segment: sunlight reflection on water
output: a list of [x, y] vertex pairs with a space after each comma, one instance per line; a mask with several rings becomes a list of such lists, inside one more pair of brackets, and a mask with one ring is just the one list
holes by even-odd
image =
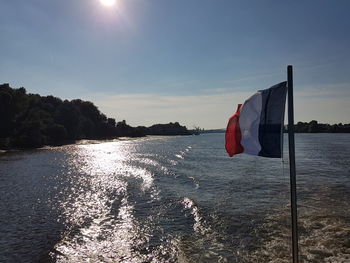
[[[231, 218], [227, 220], [205, 212], [205, 202], [212, 200], [218, 203], [218, 214], [232, 214], [232, 203], [229, 210], [224, 210], [223, 200], [217, 199], [219, 193], [215, 193], [215, 185], [223, 186], [220, 180], [221, 174], [205, 179], [197, 176], [198, 172], [206, 174], [205, 169], [210, 170], [210, 161], [199, 166], [191, 161], [193, 148], [187, 144], [174, 150], [163, 149], [159, 144], [156, 151], [143, 152], [138, 144], [113, 142], [94, 145], [84, 145], [76, 148], [71, 156], [72, 182], [76, 195], [63, 204], [65, 215], [73, 220], [73, 229], [69, 229], [64, 239], [56, 245], [56, 249], [65, 256], [57, 256], [58, 262], [86, 261], [121, 262], [227, 262], [234, 260], [245, 262], [259, 261], [264, 262], [288, 262], [290, 257], [288, 213], [280, 213], [278, 207], [282, 206], [284, 211], [288, 211], [287, 190], [287, 182], [280, 181], [281, 175], [271, 170], [279, 171], [281, 165], [273, 160], [267, 166], [256, 159], [243, 157], [239, 165], [240, 173], [252, 184], [242, 185], [240, 176], [231, 180], [238, 183], [238, 187], [232, 185], [232, 190], [236, 189], [237, 193], [232, 192], [230, 199], [240, 203], [240, 218]], [[176, 208], [171, 204], [167, 204], [167, 188], [173, 186], [173, 192], [178, 198]], [[317, 246], [322, 245], [317, 243], [308, 255], [309, 259], [320, 258]], [[275, 203], [278, 209], [271, 214], [264, 212], [265, 208]], [[176, 185], [170, 181], [163, 185], [154, 185], [157, 174], [157, 182], [176, 178]], [[200, 199], [206, 201], [199, 207], [194, 200], [196, 193], [203, 195]], [[258, 172], [266, 175], [263, 182], [255, 182]], [[177, 230], [168, 232], [172, 229], [183, 229], [185, 234], [177, 235]], [[276, 199], [277, 194], [285, 201], [281, 202]], [[301, 243], [309, 242], [302, 236]], [[345, 250], [340, 250], [340, 259], [344, 258], [341, 253]], [[250, 229], [258, 228], [255, 234]], [[225, 228], [233, 228], [226, 233]], [[255, 210], [249, 212], [249, 207]], [[340, 235], [346, 235], [343, 230]], [[261, 217], [260, 212], [266, 215]], [[305, 223], [310, 220], [306, 217]], [[304, 220], [299, 224], [304, 225]], [[335, 227], [340, 225], [340, 220]]]
[[126, 143], [113, 142], [101, 144], [83, 145], [76, 147], [69, 161], [71, 165], [70, 178], [72, 187], [71, 194], [62, 204], [65, 216], [73, 227], [65, 233], [65, 238], [54, 248], [65, 256], [58, 256], [58, 262], [74, 262], [87, 260], [125, 260], [133, 255], [133, 262], [138, 262], [132, 252], [135, 245], [147, 236], [147, 232], [140, 235], [140, 230], [137, 222], [133, 217], [134, 206], [128, 201], [130, 182], [136, 181], [140, 192], [149, 191], [153, 184], [153, 174], [146, 169], [133, 166], [127, 163], [134, 158], [131, 147]]

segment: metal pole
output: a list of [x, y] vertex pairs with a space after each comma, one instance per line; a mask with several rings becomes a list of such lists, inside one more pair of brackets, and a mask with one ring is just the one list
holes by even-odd
[[292, 245], [293, 263], [299, 263], [298, 250], [298, 236], [297, 213], [297, 205], [296, 184], [296, 180], [295, 157], [295, 151], [294, 128], [294, 118], [293, 95], [293, 68], [290, 64], [287, 68], [288, 82], [288, 128], [289, 150], [290, 177], [291, 197], [291, 206], [292, 228]]

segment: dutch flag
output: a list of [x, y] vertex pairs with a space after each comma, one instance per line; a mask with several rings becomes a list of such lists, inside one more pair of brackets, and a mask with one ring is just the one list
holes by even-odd
[[282, 82], [268, 89], [260, 90], [244, 102], [243, 106], [239, 104], [236, 112], [229, 120], [226, 131], [226, 142], [225, 147], [230, 157], [236, 154], [243, 153], [265, 157], [278, 158], [282, 158], [283, 148], [283, 132], [285, 105], [287, 89], [287, 82]]

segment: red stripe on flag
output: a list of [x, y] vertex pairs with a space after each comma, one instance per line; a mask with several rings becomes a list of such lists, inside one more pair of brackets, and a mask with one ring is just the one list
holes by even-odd
[[238, 104], [238, 106], [235, 114], [230, 118], [228, 123], [227, 125], [225, 137], [226, 141], [225, 146], [226, 150], [230, 157], [231, 157], [236, 154], [242, 153], [244, 150], [243, 146], [241, 144], [241, 132], [239, 124], [240, 111], [242, 106], [242, 104]]

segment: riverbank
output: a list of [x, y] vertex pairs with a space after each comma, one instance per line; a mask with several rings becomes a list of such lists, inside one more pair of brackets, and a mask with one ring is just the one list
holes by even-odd
[[44, 145], [40, 147], [34, 147], [16, 148], [0, 149], [0, 154], [5, 154], [10, 152], [27, 151], [45, 149], [51, 148], [55, 148], [70, 145], [81, 145], [98, 144], [108, 142], [128, 141], [137, 140], [142, 138], [146, 138], [146, 136], [142, 136], [144, 137], [124, 137], [108, 139], [100, 139], [102, 140], [94, 139], [85, 139], [74, 141], [66, 141], [59, 144], [53, 145]]
[[173, 136], [165, 135], [145, 135], [147, 136], [137, 137], [123, 137], [108, 139], [85, 139], [74, 141], [68, 141], [64, 143], [62, 143], [58, 145], [44, 145], [40, 147], [15, 148], [4, 149], [0, 149], [0, 155], [8, 153], [27, 151], [39, 150], [43, 150], [48, 149], [57, 148], [70, 145], [84, 145], [99, 144], [111, 142], [123, 142], [141, 140], [148, 140], [166, 138], [170, 137], [185, 136], [194, 136], [192, 135], [171, 135]]

